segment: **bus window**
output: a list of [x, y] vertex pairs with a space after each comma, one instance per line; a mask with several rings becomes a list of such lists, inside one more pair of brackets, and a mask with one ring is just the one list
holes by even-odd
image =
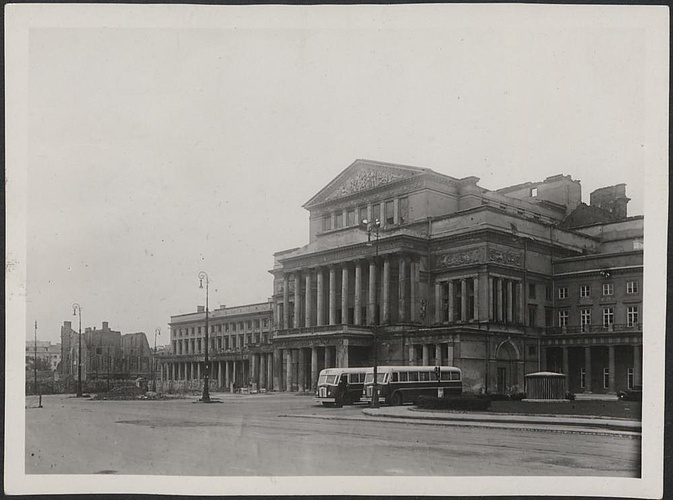
[[447, 381], [451, 379], [451, 372], [447, 372], [445, 371], [446, 372], [441, 372], [441, 380]]
[[332, 385], [336, 385], [336, 380], [337, 376], [335, 375], [328, 375], [327, 374], [325, 383], [328, 384]]
[[422, 381], [429, 381], [430, 379], [430, 373], [425, 371], [419, 373], [419, 380]]
[[398, 382], [398, 373], [394, 372], [396, 373], [392, 373], [392, 382]]
[[[384, 383], [386, 373], [377, 372], [377, 383], [380, 384]], [[374, 378], [373, 373], [367, 373], [365, 378], [365, 382], [363, 383], [369, 383], [369, 384], [373, 383]]]
[[408, 381], [408, 372], [400, 372], [399, 375], [399, 380], [400, 382], [404, 382]]
[[451, 380], [460, 380], [460, 372], [451, 372]]
[[415, 382], [419, 380], [418, 376], [418, 372], [409, 372], [409, 381], [413, 381]]

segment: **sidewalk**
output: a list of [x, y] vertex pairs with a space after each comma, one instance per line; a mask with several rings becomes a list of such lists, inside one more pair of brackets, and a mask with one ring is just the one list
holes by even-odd
[[401, 406], [394, 406], [375, 409], [367, 408], [362, 410], [365, 415], [375, 417], [407, 419], [430, 421], [440, 421], [456, 423], [507, 424], [523, 424], [535, 426], [546, 425], [568, 427], [586, 428], [597, 430], [601, 429], [605, 430], [638, 433], [642, 430], [640, 421], [633, 420], [609, 418], [594, 416], [544, 415], [514, 414], [475, 412], [459, 412], [431, 410], [420, 410], [415, 407]]

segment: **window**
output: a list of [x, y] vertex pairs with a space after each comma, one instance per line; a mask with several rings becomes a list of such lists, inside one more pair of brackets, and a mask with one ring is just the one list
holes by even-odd
[[545, 327], [549, 327], [553, 326], [553, 309], [549, 307], [545, 307]]
[[552, 300], [553, 298], [553, 290], [551, 286], [546, 286], [545, 289], [545, 296], [546, 300]]
[[534, 346], [528, 346], [528, 354], [529, 356], [533, 356], [536, 355], [536, 347]]
[[610, 296], [614, 294], [614, 284], [612, 283], [606, 283], [602, 285], [602, 294], [605, 296]]
[[349, 210], [347, 213], [347, 226], [351, 226], [356, 225], [355, 216], [355, 210]]
[[611, 308], [603, 308], [603, 326], [606, 327], [610, 326], [614, 324], [614, 308], [609, 307]]
[[603, 371], [603, 387], [604, 389], [608, 389], [609, 388], [609, 384], [610, 374], [609, 368], [604, 368]]
[[633, 389], [634, 387], [634, 368], [628, 368], [627, 371], [627, 388], [629, 389]]
[[331, 214], [327, 214], [323, 216], [323, 231], [328, 231], [332, 229], [332, 221]]
[[580, 297], [587, 298], [585, 297], [590, 297], [591, 292], [591, 288], [590, 285], [581, 285], [579, 291]]
[[381, 218], [381, 208], [380, 204], [374, 204], [372, 207], [372, 219], [373, 221], [380, 220]]
[[629, 294], [637, 294], [638, 292], [638, 281], [628, 281], [626, 284], [626, 293]]
[[568, 321], [568, 317], [569, 313], [568, 310], [560, 310], [559, 313], [559, 326], [562, 327], [567, 327]]
[[226, 323], [225, 326], [225, 332], [229, 332], [229, 323]]
[[429, 381], [430, 379], [430, 373], [425, 371], [419, 373], [419, 381]]
[[580, 312], [580, 323], [582, 331], [588, 331], [591, 324], [591, 309], [581, 309]]
[[399, 380], [400, 382], [404, 382], [408, 381], [408, 372], [400, 372], [399, 375]]
[[536, 187], [532, 188], [531, 187], [530, 196], [533, 197], [537, 197], [538, 195], [538, 188]]
[[360, 223], [364, 220], [368, 219], [367, 212], [367, 207], [359, 207], [358, 212], [359, 210], [358, 220], [358, 224]]
[[337, 212], [335, 215], [335, 221], [334, 228], [337, 229], [343, 227], [343, 213], [341, 212]]
[[537, 306], [535, 305], [529, 305], [528, 308], [528, 326], [535, 326], [537, 321]]
[[386, 224], [394, 224], [394, 202], [392, 201], [388, 201], [386, 202], [385, 203], [385, 218]]
[[269, 323], [269, 320], [268, 319], [264, 319], [263, 321], [263, 325], [265, 328], [268, 327]]
[[567, 287], [560, 287], [558, 290], [559, 293], [558, 296], [559, 299], [564, 299], [568, 298], [568, 291]]
[[419, 380], [418, 373], [419, 372], [409, 372], [408, 375], [408, 380], [411, 381], [416, 382]]
[[399, 223], [402, 224], [408, 221], [409, 213], [409, 201], [407, 197], [399, 198]]
[[222, 324], [218, 324], [217, 327], [218, 327], [217, 329], [220, 334], [222, 331]]
[[630, 306], [628, 307], [627, 308], [627, 326], [629, 327], [633, 327], [637, 325], [639, 321], [639, 315], [638, 306]]
[[237, 328], [237, 324], [236, 323], [232, 323], [231, 325], [232, 331], [234, 331], [235, 332]]
[[536, 299], [536, 286], [534, 283], [530, 283], [528, 287], [529, 289], [528, 291], [529, 299]]
[[586, 386], [586, 370], [583, 366], [580, 370], [580, 386], [581, 388], [585, 388]]

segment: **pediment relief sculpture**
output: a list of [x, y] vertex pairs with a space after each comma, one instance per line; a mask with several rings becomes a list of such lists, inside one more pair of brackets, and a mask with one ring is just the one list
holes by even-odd
[[395, 174], [391, 172], [371, 168], [362, 170], [347, 179], [324, 199], [328, 201], [348, 196], [355, 193], [375, 188], [395, 181], [404, 178], [405, 176]]

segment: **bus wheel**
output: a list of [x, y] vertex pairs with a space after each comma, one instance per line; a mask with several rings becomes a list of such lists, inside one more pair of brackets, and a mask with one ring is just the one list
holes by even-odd
[[391, 400], [391, 404], [395, 406], [399, 406], [403, 404], [403, 400], [402, 396], [400, 392], [396, 392], [392, 395]]

